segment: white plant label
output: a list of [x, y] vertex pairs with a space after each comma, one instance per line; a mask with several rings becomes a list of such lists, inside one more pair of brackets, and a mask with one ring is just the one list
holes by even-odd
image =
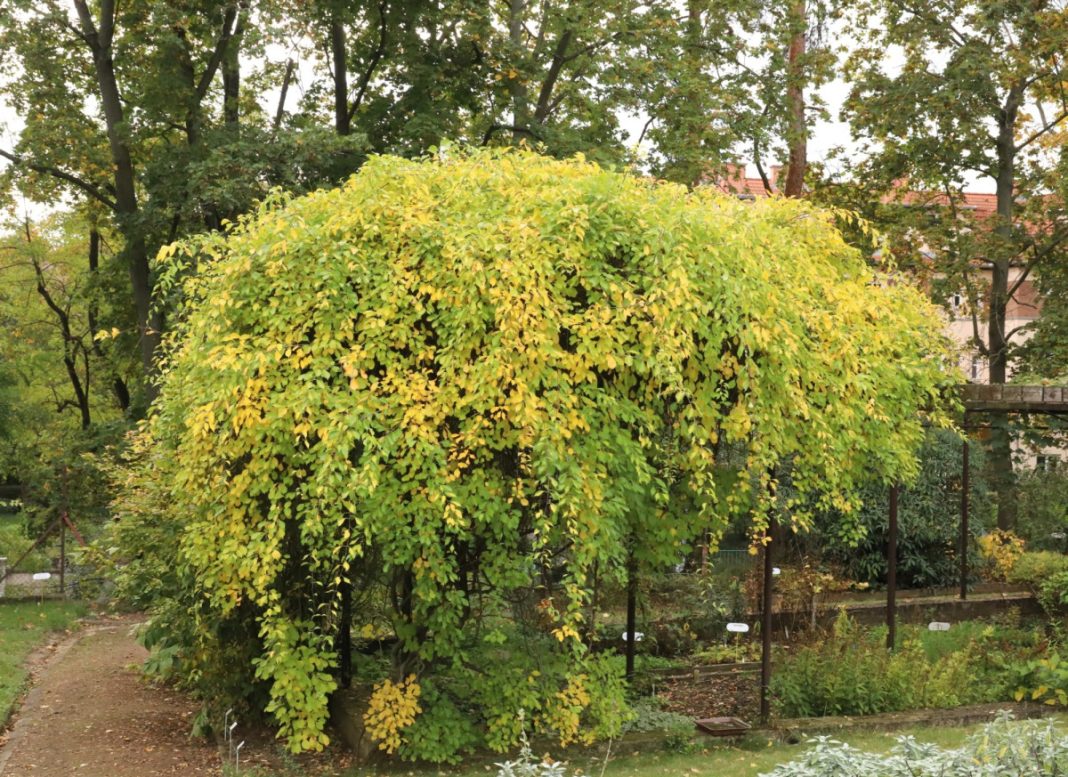
[[747, 633], [749, 630], [749, 625], [745, 623], [728, 623], [726, 627], [728, 632], [737, 633]]
[[931, 622], [928, 627], [929, 631], [948, 631], [950, 628], [950, 623], [942, 622]]

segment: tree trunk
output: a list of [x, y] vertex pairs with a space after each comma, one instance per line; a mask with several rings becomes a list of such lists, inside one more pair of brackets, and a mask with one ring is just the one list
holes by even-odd
[[[96, 357], [102, 361], [108, 360], [95, 337], [98, 331], [96, 299], [90, 299], [88, 309], [88, 320], [93, 352]], [[119, 408], [124, 412], [129, 409], [130, 397], [128, 387], [120, 375], [112, 369], [112, 390]], [[99, 268], [100, 240], [100, 232], [96, 229], [91, 227], [88, 260], [90, 275], [95, 280]]]
[[222, 66], [223, 94], [223, 113], [226, 126], [236, 131], [239, 125], [240, 67], [239, 55], [241, 34], [243, 26], [240, 21], [228, 46]]
[[75, 0], [83, 35], [93, 54], [95, 76], [112, 159], [117, 221], [125, 243], [122, 255], [128, 269], [135, 305], [142, 365], [145, 373], [145, 391], [148, 402], [153, 401], [157, 393], [154, 380], [155, 370], [155, 354], [160, 342], [162, 320], [158, 313], [153, 313], [151, 302], [152, 282], [147, 245], [139, 221], [139, 208], [136, 193], [135, 170], [128, 140], [123, 106], [120, 96], [112, 56], [112, 45], [115, 17], [115, 0], [102, 0], [100, 4], [100, 21], [98, 29], [85, 0]]
[[[528, 89], [522, 77], [508, 78], [509, 93], [511, 97], [512, 107], [513, 143], [518, 144], [525, 131], [530, 130], [531, 120], [531, 109]], [[519, 58], [524, 50], [523, 37], [524, 33], [523, 26], [528, 0], [509, 0], [509, 39], [513, 57]]]
[[[996, 185], [997, 221], [994, 233], [1000, 238], [991, 257], [991, 281], [988, 320], [989, 384], [1003, 384], [1007, 381], [1008, 343], [1006, 336], [1006, 321], [1011, 251], [1007, 250], [1012, 241], [1014, 201], [1015, 149], [1015, 124], [1023, 90], [1014, 86], [1007, 97], [998, 119], [999, 132], [997, 142], [998, 167]], [[1000, 413], [992, 416], [989, 461], [992, 484], [996, 490], [998, 507], [997, 522], [999, 528], [1009, 530], [1015, 525], [1016, 515], [1015, 480], [1012, 459], [1012, 445], [1008, 414]]]
[[789, 117], [787, 137], [789, 156], [784, 194], [789, 197], [800, 197], [803, 193], [803, 182], [807, 167], [807, 128], [805, 118], [802, 59], [806, 49], [807, 15], [805, 0], [798, 0], [791, 9], [790, 15], [792, 36], [788, 54], [787, 95], [787, 106]]
[[334, 11], [330, 20], [330, 39], [333, 67], [334, 95], [335, 129], [338, 135], [345, 136], [350, 134], [351, 130], [348, 107], [348, 84], [346, 38], [343, 24]]

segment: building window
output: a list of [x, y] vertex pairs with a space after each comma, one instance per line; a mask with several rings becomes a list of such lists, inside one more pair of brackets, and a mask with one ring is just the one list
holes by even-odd
[[978, 358], [972, 358], [971, 363], [970, 376], [972, 381], [978, 381], [980, 376], [980, 363]]
[[1050, 456], [1042, 455], [1036, 455], [1035, 470], [1039, 472], [1045, 472], [1052, 471], [1053, 467], [1053, 461]]
[[955, 310], [959, 310], [962, 304], [962, 294], [958, 292], [953, 294], [951, 298], [952, 308]]

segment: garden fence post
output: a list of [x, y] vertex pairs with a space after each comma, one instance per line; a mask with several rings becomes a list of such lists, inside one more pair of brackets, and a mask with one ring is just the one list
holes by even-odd
[[[66, 525], [64, 520], [60, 521], [60, 557], [59, 580], [59, 588], [61, 597], [66, 598], [65, 574], [66, 570]], [[62, 517], [65, 519], [65, 510]]]
[[967, 594], [968, 557], [969, 511], [969, 483], [970, 469], [969, 442], [966, 436], [963, 441], [962, 452], [962, 484], [961, 507], [960, 550], [960, 600], [966, 600]]
[[633, 681], [634, 670], [636, 641], [636, 606], [638, 579], [637, 559], [632, 548], [628, 561], [626, 631], [625, 656], [625, 674], [628, 681]]
[[886, 620], [888, 629], [887, 636], [887, 649], [893, 650], [896, 643], [896, 580], [898, 525], [898, 503], [899, 487], [896, 483], [891, 486], [889, 497], [889, 525], [887, 549], [887, 591]]
[[772, 586], [773, 578], [772, 555], [772, 540], [775, 529], [775, 520], [773, 516], [769, 516], [765, 538], [762, 595], [762, 616], [761, 635], [762, 641], [760, 703], [760, 717], [762, 725], [768, 725], [770, 718], [771, 649], [772, 613]]

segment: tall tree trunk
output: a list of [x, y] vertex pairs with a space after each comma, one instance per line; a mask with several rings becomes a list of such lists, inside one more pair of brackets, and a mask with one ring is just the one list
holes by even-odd
[[345, 136], [351, 133], [351, 123], [349, 118], [348, 101], [347, 47], [344, 26], [336, 11], [331, 14], [330, 25], [330, 42], [333, 66], [334, 96], [335, 130], [338, 135]]
[[142, 365], [144, 370], [146, 399], [151, 403], [157, 392], [154, 380], [156, 351], [160, 343], [162, 319], [158, 312], [153, 312], [151, 303], [152, 281], [147, 244], [140, 225], [134, 166], [112, 56], [112, 46], [115, 18], [115, 0], [101, 0], [99, 7], [99, 28], [85, 0], [74, 0], [84, 38], [93, 54], [94, 72], [112, 160], [117, 221], [124, 238], [123, 258], [128, 269], [135, 305]]
[[[512, 104], [513, 143], [518, 144], [525, 131], [530, 130], [531, 120], [531, 110], [529, 94], [523, 77], [509, 78], [508, 83]], [[512, 55], [518, 59], [525, 50], [523, 25], [529, 0], [509, 0], [509, 41], [511, 45]]]
[[807, 132], [803, 86], [804, 76], [802, 59], [806, 51], [807, 12], [805, 0], [797, 0], [791, 9], [790, 15], [792, 36], [788, 56], [787, 91], [787, 105], [789, 117], [788, 136], [789, 157], [784, 194], [789, 197], [800, 197], [803, 193], [803, 182], [807, 167]]
[[222, 65], [223, 97], [223, 109], [224, 121], [228, 128], [235, 131], [239, 128], [240, 66], [240, 47], [242, 35], [244, 28], [244, 15], [238, 21], [232, 37], [227, 46]]
[[[90, 333], [92, 337], [92, 349], [95, 356], [103, 362], [108, 360], [95, 336], [98, 331], [97, 316], [97, 308], [95, 300], [92, 296], [89, 302], [87, 315]], [[88, 256], [90, 276], [95, 281], [99, 268], [99, 260], [101, 239], [99, 231], [95, 228], [91, 228]], [[124, 412], [129, 408], [130, 396], [126, 383], [118, 373], [112, 370], [112, 390], [119, 408]]]
[[[999, 115], [997, 149], [998, 166], [996, 184], [997, 223], [994, 233], [1000, 238], [991, 258], [991, 281], [988, 320], [989, 382], [993, 384], [1003, 384], [1007, 381], [1008, 348], [1009, 344], [1006, 338], [1006, 321], [1011, 253], [1008, 249], [1013, 237], [1015, 156], [1015, 125], [1023, 91], [1015, 85], [1009, 93]], [[1014, 527], [1016, 519], [1016, 498], [1012, 456], [1012, 444], [1008, 415], [1003, 413], [992, 416], [989, 462], [992, 483], [996, 491], [998, 507], [997, 522], [999, 528], [1007, 530]]]

